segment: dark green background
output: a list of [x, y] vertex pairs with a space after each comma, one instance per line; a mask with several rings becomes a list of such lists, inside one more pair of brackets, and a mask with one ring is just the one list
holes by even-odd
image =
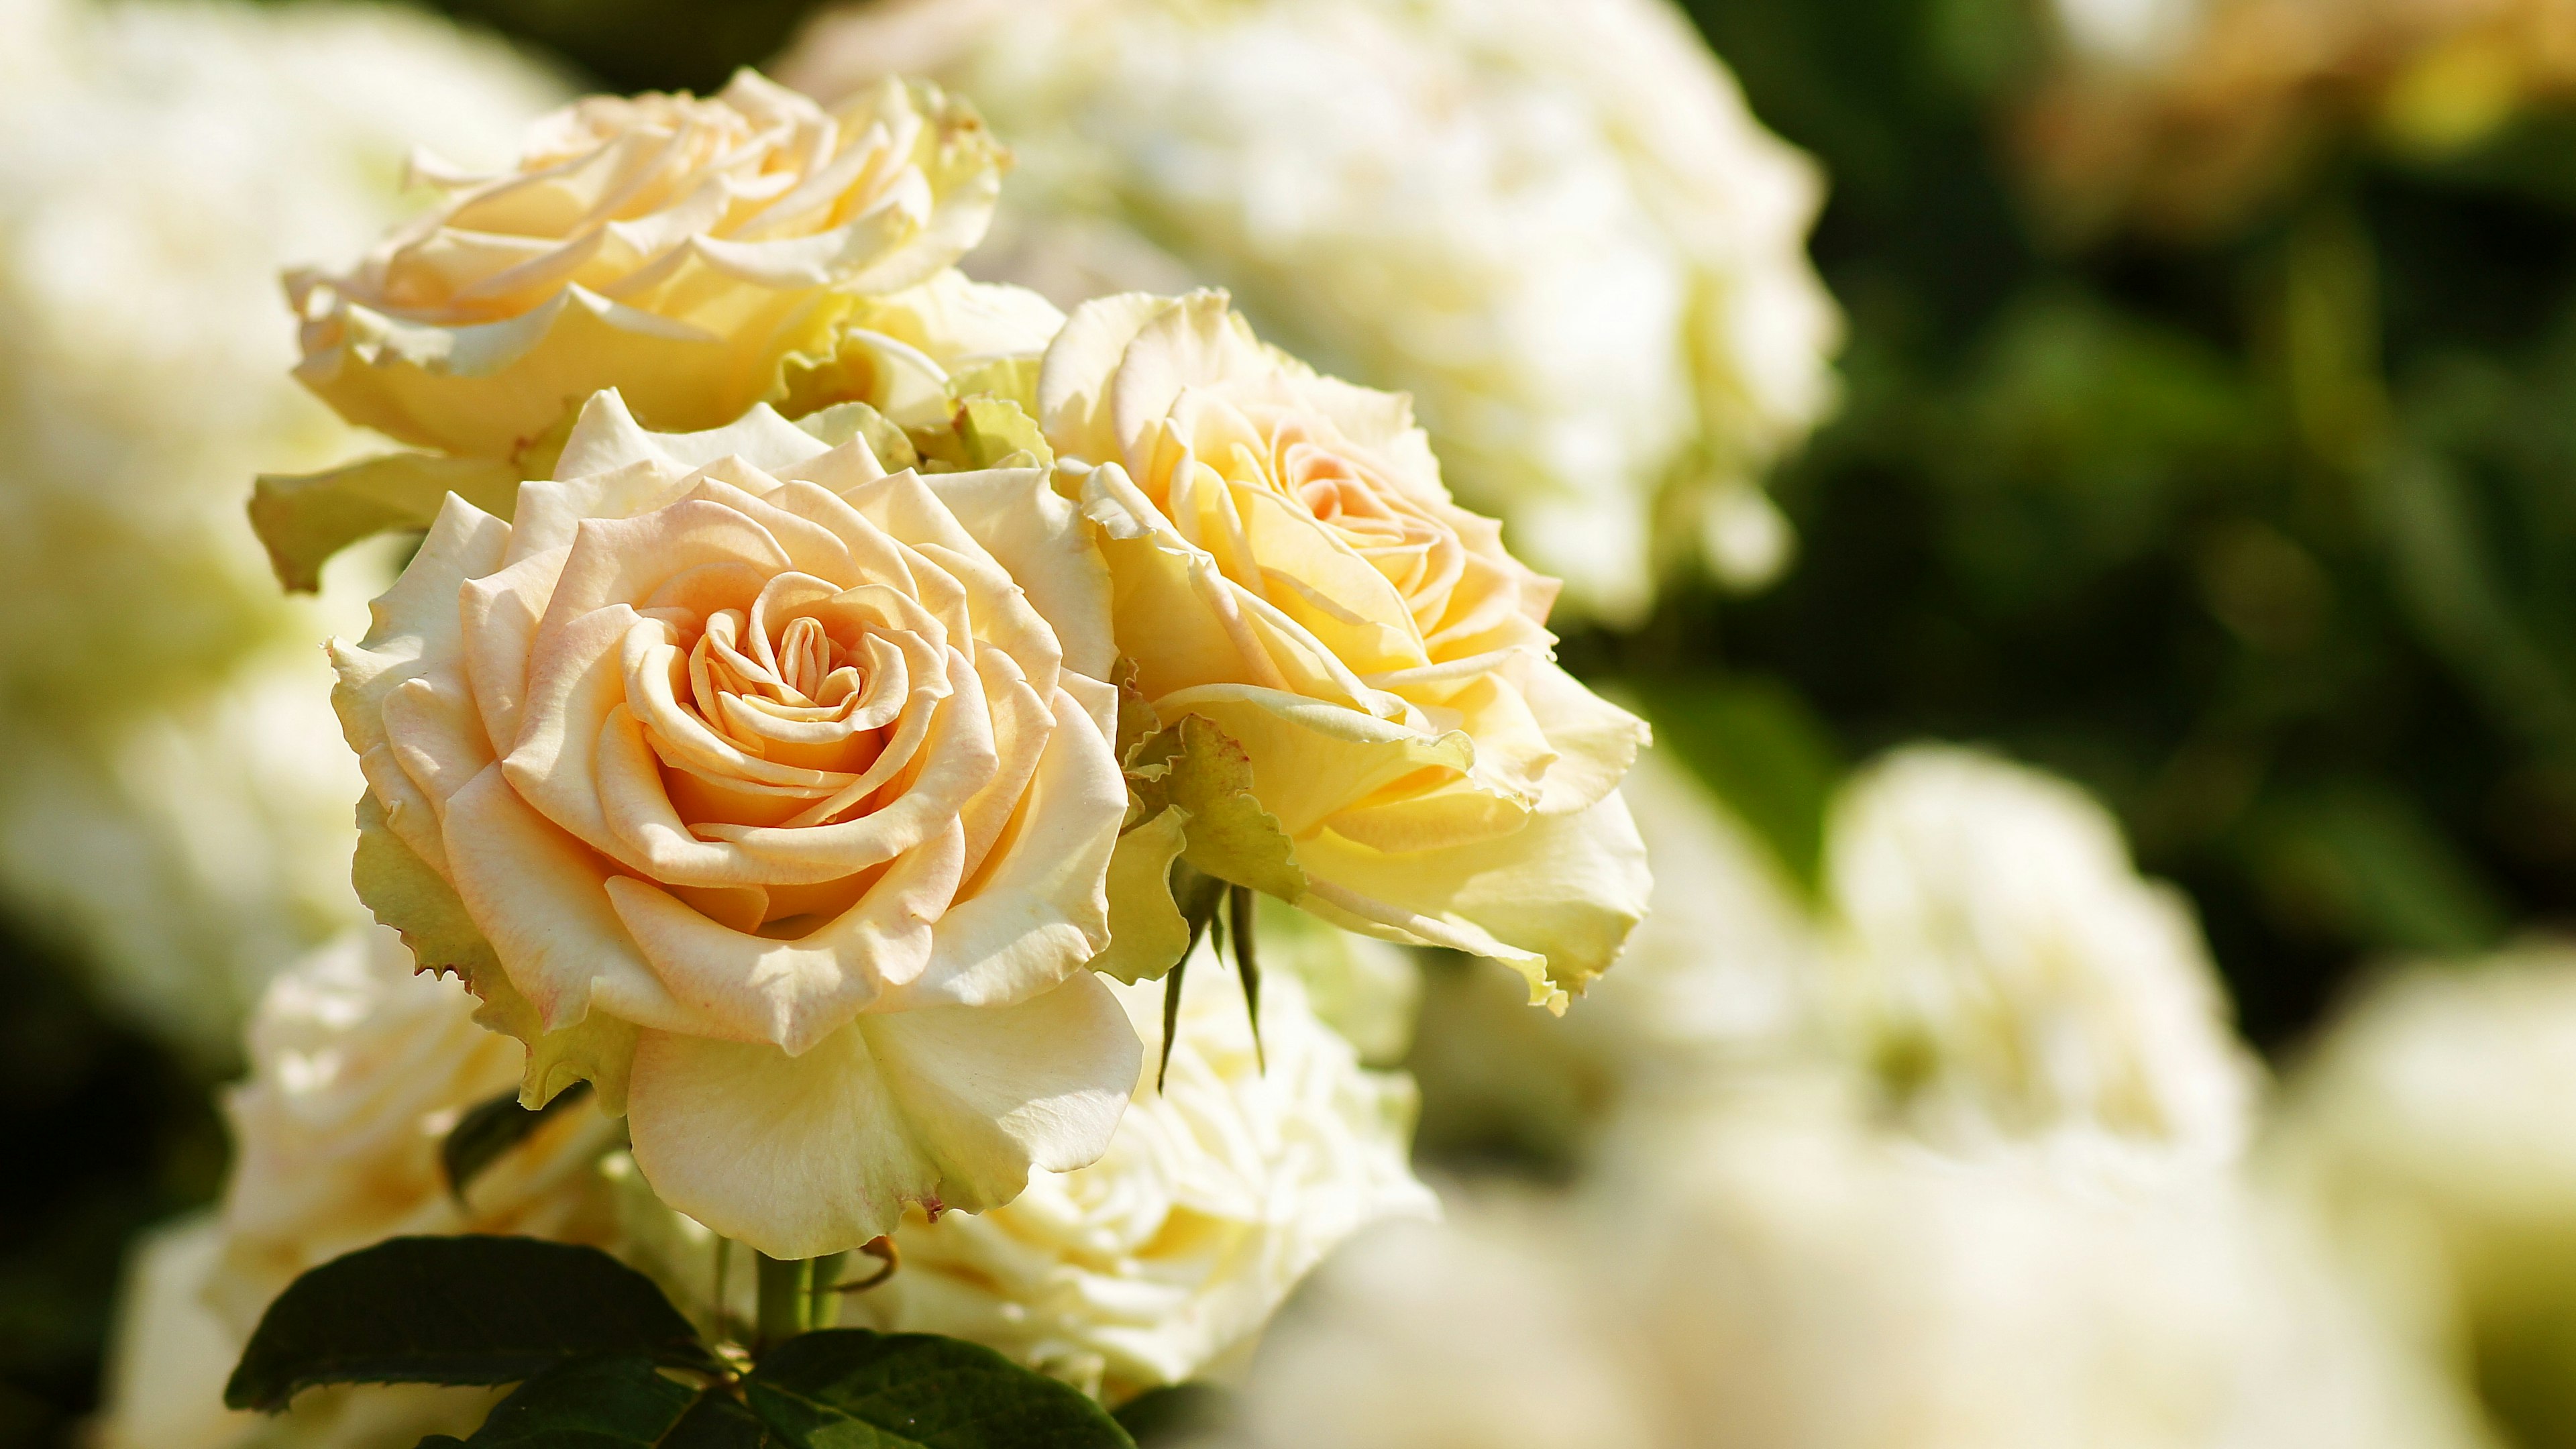
[[[2294, 180], [2233, 234], [2185, 246], [2116, 239], [2079, 249], [2044, 246], [1996, 140], [2034, 51], [2016, 0], [1714, 0], [1695, 11], [1769, 125], [1822, 160], [1834, 185], [1814, 253], [1851, 319], [1846, 408], [1777, 483], [1801, 539], [1801, 561], [1781, 586], [1749, 602], [1683, 587], [1633, 634], [1575, 631], [1565, 657], [1645, 698], [1664, 733], [1802, 873], [1812, 874], [1822, 799], [1839, 772], [1889, 744], [1929, 736], [1988, 743], [2082, 781], [2120, 812], [2145, 866], [2190, 891], [2254, 1039], [2277, 1052], [2318, 1019], [2359, 964], [2389, 953], [2465, 954], [2565, 918], [2576, 899], [2576, 379], [2576, 148], [2562, 119], [2535, 115], [2472, 155], [2403, 166], [2348, 147]], [[128, 1233], [215, 1190], [223, 1151], [205, 1080], [86, 1003], [64, 965], [12, 936], [0, 949], [0, 1143], [0, 1443], [56, 1440], [91, 1402], [109, 1290]], [[781, 44], [803, 7], [783, 0], [460, 0], [448, 9], [541, 46], [605, 86], [710, 86]]]

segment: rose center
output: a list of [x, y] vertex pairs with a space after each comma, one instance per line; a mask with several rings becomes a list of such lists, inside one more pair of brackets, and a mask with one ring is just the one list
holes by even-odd
[[864, 771], [882, 750], [890, 712], [869, 686], [877, 665], [865, 640], [854, 640], [855, 649], [832, 637], [821, 621], [805, 615], [790, 620], [771, 637], [752, 627], [743, 611], [726, 609], [711, 615], [689, 654], [689, 704], [709, 728], [757, 758], [804, 768], [855, 773]]

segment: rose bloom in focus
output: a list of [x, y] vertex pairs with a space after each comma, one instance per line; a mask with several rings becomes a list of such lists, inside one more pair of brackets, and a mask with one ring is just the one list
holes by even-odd
[[611, 392], [591, 401], [551, 480], [523, 484], [511, 524], [453, 497], [361, 644], [335, 644], [340, 715], [371, 787], [361, 811], [360, 893], [430, 967], [462, 970], [496, 1021], [531, 1047], [522, 1099], [533, 1106], [580, 1078], [629, 1121], [636, 1162], [661, 1198], [716, 1231], [784, 1259], [848, 1249], [891, 1230], [907, 1201], [972, 1211], [1010, 1200], [1033, 1168], [1068, 1170], [1099, 1156], [1133, 1085], [1141, 1048], [1114, 996], [1083, 966], [1107, 944], [1104, 874], [1127, 797], [1108, 739], [1114, 728], [1108, 578], [1082, 522], [1036, 469], [886, 475], [861, 441], [830, 448], [763, 408], [716, 434], [648, 434]]
[[1088, 303], [1071, 317], [1041, 364], [1037, 402], [1047, 437], [1100, 536], [1116, 586], [1116, 635], [1158, 717], [1203, 716], [1249, 754], [1255, 796], [1290, 843], [1304, 889], [1297, 903], [1347, 929], [1503, 960], [1528, 976], [1532, 1000], [1558, 1010], [1611, 962], [1643, 912], [1648, 881], [1644, 851], [1616, 787], [1647, 736], [1643, 723], [1598, 699], [1555, 664], [1545, 621], [1556, 587], [1505, 552], [1496, 523], [1455, 506], [1405, 399], [1324, 377], [1256, 339], [1219, 292], [1174, 299], [1132, 293]]
[[616, 386], [647, 425], [678, 430], [720, 427], [772, 392], [787, 355], [828, 348], [833, 326], [860, 300], [926, 283], [982, 237], [1005, 159], [968, 108], [929, 87], [888, 79], [829, 111], [746, 70], [718, 96], [589, 97], [533, 126], [517, 168], [489, 177], [422, 158], [414, 174], [449, 191], [446, 203], [394, 232], [346, 274], [295, 273], [288, 285], [303, 327], [300, 378], [347, 419], [446, 453], [506, 459], [537, 440], [594, 390]]

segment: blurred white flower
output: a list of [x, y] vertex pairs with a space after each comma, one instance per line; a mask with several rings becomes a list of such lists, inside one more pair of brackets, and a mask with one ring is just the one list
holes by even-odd
[[[390, 929], [355, 930], [278, 975], [250, 1027], [251, 1076], [226, 1098], [237, 1158], [220, 1208], [145, 1240], [130, 1267], [99, 1436], [108, 1449], [213, 1449], [245, 1441], [264, 1421], [221, 1409], [223, 1381], [267, 1304], [301, 1272], [354, 1249], [405, 1233], [514, 1232], [609, 1246], [619, 1230], [619, 1190], [597, 1166], [620, 1143], [620, 1129], [585, 1102], [554, 1114], [474, 1179], [463, 1204], [450, 1194], [439, 1158], [441, 1143], [465, 1110], [517, 1087], [523, 1048], [473, 1022], [474, 1000], [456, 979], [413, 975], [410, 956]], [[469, 1432], [493, 1393], [366, 1386], [303, 1394], [275, 1427], [284, 1444], [343, 1446], [413, 1442], [427, 1432]]]
[[2234, 1161], [2244, 1146], [2261, 1083], [2259, 1067], [2233, 1034], [2226, 1000], [2187, 904], [2176, 890], [2137, 875], [2113, 818], [2079, 790], [2050, 776], [1966, 749], [1916, 745], [1879, 760], [1844, 789], [1827, 820], [1826, 896], [1837, 929], [1835, 1018], [1853, 1035], [1848, 1050], [1883, 1083], [1911, 1126], [1933, 1145], [1964, 1153], [2017, 1143], [2121, 1177], [2205, 1169]]
[[2487, 1444], [2471, 1411], [2429, 1364], [2380, 1332], [2320, 1264], [2297, 1220], [2230, 1186], [2135, 1197], [2099, 1194], [2032, 1159], [1945, 1160], [1877, 1130], [1831, 1086], [1778, 1078], [1695, 1111], [1631, 1123], [1608, 1170], [1563, 1200], [1452, 1195], [1453, 1226], [1372, 1235], [1322, 1270], [1250, 1366], [1243, 1425], [1221, 1442], [1265, 1449], [1511, 1449], [1577, 1443], [1620, 1449], [2276, 1449], [2469, 1449]]
[[297, 352], [276, 276], [286, 262], [354, 250], [401, 213], [401, 160], [415, 140], [473, 155], [505, 155], [520, 122], [554, 98], [554, 82], [500, 47], [409, 11], [351, 6], [13, 0], [0, 28], [0, 378], [0, 613], [12, 622], [0, 658], [0, 891], [17, 912], [100, 965], [112, 1002], [207, 1056], [221, 1055], [268, 971], [361, 916], [345, 881], [358, 779], [327, 708], [328, 672], [312, 642], [356, 624], [386, 559], [352, 559], [319, 602], [283, 600], [242, 514], [253, 474], [336, 462], [361, 443], [287, 377]]
[[1463, 501], [1506, 518], [1515, 551], [1569, 583], [1569, 602], [1615, 618], [1634, 617], [1651, 598], [1657, 565], [1696, 552], [1728, 583], [1754, 587], [1785, 566], [1791, 541], [1757, 481], [1831, 406], [1839, 316], [1804, 254], [1822, 189], [1812, 163], [1755, 122], [1730, 77], [1666, 0], [1276, 0], [1215, 6], [1172, 0], [887, 0], [826, 16], [777, 65], [783, 78], [821, 96], [844, 92], [893, 69], [928, 71], [971, 95], [1019, 157], [993, 237], [968, 270], [1030, 284], [1067, 305], [1099, 292], [1225, 284], [1265, 334], [1335, 375], [1411, 393]]
[[2314, 1203], [2394, 1324], [2470, 1372], [2498, 1418], [2533, 1442], [2554, 1442], [2576, 1417], [2576, 1390], [2566, 1374], [2566, 1346], [2576, 1339], [2576, 1092], [2576, 947], [2533, 947], [2484, 962], [2415, 968], [2381, 981], [2335, 1022], [2285, 1084], [2278, 1123], [2263, 1145], [2262, 1165]]
[[1298, 946], [1274, 940], [1261, 991], [1259, 1056], [1238, 978], [1205, 949], [1189, 963], [1177, 1038], [1162, 1089], [1155, 1088], [1164, 986], [1115, 986], [1147, 1048], [1145, 1075], [1106, 1155], [1091, 1168], [1034, 1175], [1020, 1199], [979, 1215], [948, 1213], [932, 1223], [915, 1210], [895, 1238], [903, 1266], [884, 1285], [851, 1298], [841, 1321], [889, 1330], [936, 1332], [979, 1341], [1114, 1402], [1191, 1377], [1254, 1337], [1300, 1278], [1347, 1237], [1382, 1218], [1434, 1216], [1437, 1202], [1406, 1165], [1415, 1102], [1409, 1079], [1361, 1070], [1354, 1050], [1310, 1012], [1298, 972], [1278, 962]]

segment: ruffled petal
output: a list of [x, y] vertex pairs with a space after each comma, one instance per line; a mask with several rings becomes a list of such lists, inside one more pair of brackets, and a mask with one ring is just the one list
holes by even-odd
[[1069, 1170], [1097, 1159], [1115, 1129], [1142, 1064], [1142, 1047], [1114, 995], [1087, 972], [1055, 990], [1008, 1007], [952, 1007], [860, 1018], [796, 1058], [772, 1046], [646, 1031], [636, 1049], [627, 1102], [637, 1165], [666, 1203], [711, 1228], [775, 1258], [794, 1259], [847, 1250], [894, 1230], [908, 1202], [975, 1211], [1016, 1197], [1032, 1169]]

